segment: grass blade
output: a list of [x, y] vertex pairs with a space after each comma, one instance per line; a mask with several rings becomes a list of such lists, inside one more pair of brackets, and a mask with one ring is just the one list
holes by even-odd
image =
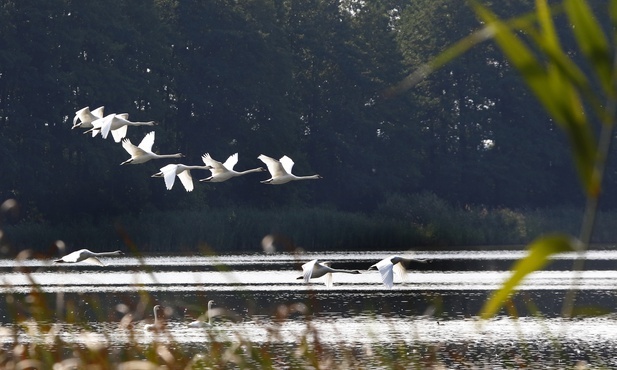
[[529, 246], [529, 254], [524, 258], [516, 262], [512, 269], [512, 274], [499, 290], [495, 291], [485, 304], [481, 311], [480, 316], [485, 319], [494, 316], [507, 300], [511, 294], [525, 277], [531, 273], [542, 269], [549, 261], [552, 255], [559, 253], [576, 251], [580, 249], [579, 241], [571, 236], [564, 234], [555, 234], [542, 237], [533, 242]]

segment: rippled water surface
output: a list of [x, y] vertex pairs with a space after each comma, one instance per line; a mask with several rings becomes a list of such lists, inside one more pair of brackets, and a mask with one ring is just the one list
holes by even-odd
[[[515, 260], [524, 256], [524, 252], [512, 251], [472, 252], [439, 252], [419, 251], [412, 256], [431, 260], [428, 264], [413, 263], [405, 280], [396, 279], [394, 289], [384, 288], [378, 273], [367, 268], [390, 253], [329, 253], [298, 255], [153, 256], [105, 258], [106, 268], [84, 264], [57, 265], [45, 260], [0, 260], [0, 291], [6, 298], [0, 305], [4, 326], [0, 339], [9, 344], [17, 327], [21, 341], [43, 342], [58, 334], [65, 342], [92, 343], [121, 347], [131, 340], [146, 343], [170, 338], [184, 346], [198, 349], [203, 342], [241, 338], [253, 343], [275, 343], [282, 346], [295, 346], [299, 337], [310, 329], [319, 333], [319, 342], [335, 346], [344, 343], [357, 349], [353, 356], [371, 356], [374, 346], [417, 353], [418, 358], [431, 356], [446, 364], [460, 364], [462, 358], [472, 366], [504, 367], [515, 366], [523, 360], [539, 366], [573, 366], [579, 361], [607, 367], [617, 366], [613, 356], [617, 347], [617, 324], [613, 312], [617, 302], [617, 251], [591, 251], [587, 256], [586, 270], [578, 275], [570, 271], [575, 254], [558, 255], [547, 268], [528, 277], [513, 298], [508, 311], [489, 321], [479, 322], [477, 315], [487, 296], [509, 276], [508, 269]], [[34, 290], [42, 293], [51, 306], [75, 316], [81, 324], [75, 325], [58, 320], [47, 323], [44, 332], [15, 324], [8, 309], [12, 302], [33, 299]], [[334, 268], [361, 270], [362, 274], [335, 274], [333, 288], [327, 289], [320, 278], [307, 285], [297, 279], [301, 274], [301, 264], [313, 258], [331, 261]], [[129, 311], [136, 319], [151, 318], [154, 304], [164, 306], [168, 324], [165, 334], [147, 332], [136, 326], [128, 328], [119, 324]], [[204, 312], [210, 299], [223, 314], [210, 328], [191, 328], [186, 323]], [[559, 317], [566, 292], [572, 288], [577, 292], [577, 308], [592, 315], [583, 315], [568, 321]]]

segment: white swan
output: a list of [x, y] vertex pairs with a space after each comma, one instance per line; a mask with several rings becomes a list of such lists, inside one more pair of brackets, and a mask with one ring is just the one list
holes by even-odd
[[277, 160], [262, 154], [257, 158], [265, 163], [271, 175], [271, 178], [263, 181], [260, 183], [277, 185], [280, 184], [284, 184], [290, 181], [297, 180], [320, 179], [323, 177], [317, 174], [309, 176], [296, 176], [292, 174], [292, 168], [294, 164], [293, 160], [286, 156], [284, 156], [279, 160]]
[[231, 178], [254, 172], [263, 172], [266, 170], [262, 167], [241, 171], [234, 171], [233, 169], [238, 161], [238, 152], [232, 155], [223, 163], [222, 163], [213, 159], [208, 152], [202, 156], [203, 162], [207, 165], [212, 167], [210, 177], [198, 180], [201, 182], [222, 182]]
[[[90, 111], [89, 107], [85, 107], [75, 112], [75, 115], [73, 119], [73, 124], [72, 129], [79, 127], [85, 128], [89, 128], [93, 127], [92, 122], [103, 117], [104, 106], [102, 106]], [[92, 133], [94, 137], [97, 133]]]
[[214, 316], [214, 313], [212, 307], [215, 301], [211, 300], [209, 301], [208, 302], [208, 309], [206, 313], [207, 321], [202, 317], [198, 318], [197, 320], [193, 321], [188, 324], [189, 327], [207, 327], [212, 325], [212, 320]]
[[121, 165], [128, 164], [139, 164], [144, 163], [152, 159], [171, 158], [179, 158], [184, 156], [180, 153], [161, 155], [151, 152], [155, 137], [154, 131], [147, 133], [138, 146], [133, 145], [128, 137], [122, 140], [122, 146], [131, 156], [131, 158], [121, 163]]
[[368, 270], [376, 269], [380, 272], [382, 280], [385, 286], [389, 288], [389, 289], [393, 287], [393, 277], [394, 271], [402, 279], [406, 279], [406, 266], [411, 262], [417, 262], [426, 263], [429, 261], [418, 259], [408, 258], [404, 258], [400, 256], [394, 255], [382, 260], [370, 266]]
[[75, 263], [79, 262], [84, 261], [102, 266], [106, 265], [96, 257], [119, 255], [124, 254], [119, 250], [111, 252], [101, 252], [99, 253], [93, 252], [87, 249], [82, 249], [64, 256], [59, 259], [53, 261], [59, 263]]
[[213, 168], [210, 166], [189, 166], [181, 164], [169, 164], [159, 169], [161, 170], [150, 177], [163, 177], [168, 190], [172, 189], [177, 175], [187, 192], [191, 192], [194, 188], [193, 181], [189, 170], [196, 169], [200, 169], [207, 170]]
[[318, 262], [318, 260], [314, 259], [302, 265], [303, 275], [296, 279], [303, 279], [305, 283], [308, 283], [311, 278], [318, 278], [324, 276], [325, 285], [329, 288], [333, 287], [332, 273], [340, 273], [359, 274], [362, 272], [355, 270], [351, 270], [335, 269], [330, 267], [330, 262]]
[[[91, 133], [94, 138], [97, 134], [101, 132], [101, 128], [106, 121], [115, 116], [119, 117], [125, 120], [128, 120], [129, 114], [127, 113], [123, 113], [119, 114], [111, 114], [98, 118], [94, 120], [89, 123], [90, 128], [82, 133], [85, 134]], [[115, 141], [119, 143], [119, 140]], [[119, 138], [121, 139], [123, 137], [123, 136]], [[107, 134], [106, 136], [103, 138], [106, 138]]]
[[128, 119], [128, 114], [110, 114], [99, 120], [92, 122], [93, 126], [93, 129], [99, 129], [103, 138], [106, 139], [110, 131], [111, 132], [115, 142], [120, 142], [125, 137], [129, 126], [154, 126], [158, 124], [154, 121], [148, 121], [144, 122], [130, 121]]
[[144, 330], [147, 331], [158, 331], [164, 329], [165, 325], [164, 321], [158, 319], [158, 310], [161, 308], [160, 305], [156, 305], [153, 307], [154, 321], [154, 322], [150, 324], [150, 323], [144, 325]]

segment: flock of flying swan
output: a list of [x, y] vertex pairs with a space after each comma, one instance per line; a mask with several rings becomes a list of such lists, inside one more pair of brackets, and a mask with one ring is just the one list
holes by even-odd
[[[155, 138], [155, 131], [148, 132], [138, 145], [134, 145], [126, 135], [129, 126], [157, 126], [155, 121], [138, 122], [129, 120], [126, 113], [104, 115], [104, 107], [102, 106], [91, 111], [87, 106], [75, 112], [72, 129], [79, 128], [85, 128], [84, 134], [90, 134], [93, 138], [100, 133], [102, 138], [106, 139], [110, 132], [115, 142], [120, 143], [131, 157], [120, 164], [141, 164], [154, 159], [177, 158], [185, 157], [182, 153], [168, 154], [157, 154], [152, 151]], [[222, 182], [232, 178], [250, 173], [267, 171], [262, 167], [241, 171], [235, 171], [234, 167], [238, 161], [238, 153], [231, 155], [224, 163], [214, 160], [208, 152], [202, 156], [203, 166], [199, 165], [170, 164], [161, 168], [159, 172], [151, 177], [163, 177], [168, 190], [172, 189], [176, 175], [180, 180], [186, 191], [190, 193], [194, 188], [190, 170], [211, 170], [211, 176], [198, 181], [202, 182]], [[276, 185], [284, 184], [291, 181], [317, 179], [322, 179], [321, 175], [297, 176], [292, 173], [294, 161], [286, 155], [278, 160], [262, 154], [258, 158], [265, 164], [271, 176], [269, 179], [261, 181], [261, 183]]]
[[[412, 262], [416, 262], [427, 263], [427, 260], [409, 258], [393, 255], [382, 260], [370, 266], [368, 270], [377, 269], [380, 273], [383, 284], [390, 290], [394, 284], [393, 278], [395, 273], [399, 276], [401, 280], [406, 280], [406, 266]], [[311, 279], [324, 277], [324, 282], [327, 288], [331, 288], [333, 285], [332, 273], [362, 274], [362, 272], [358, 270], [335, 269], [330, 266], [330, 262], [324, 262], [314, 259], [302, 265], [303, 274], [296, 279], [303, 279], [304, 283], [309, 283]], [[122, 255], [122, 251], [104, 252], [96, 253], [86, 249], [82, 249], [64, 256], [54, 261], [57, 263], [71, 263], [86, 262], [102, 266], [106, 266], [98, 257]], [[212, 309], [214, 301], [209, 300], [206, 313], [195, 320], [188, 323], [187, 326], [193, 328], [208, 328], [212, 326], [214, 317], [229, 314], [225, 309]], [[153, 312], [154, 322], [143, 324], [143, 330], [147, 332], [157, 332], [164, 331], [166, 327], [166, 321], [159, 319], [159, 311], [163, 308], [159, 305], [154, 305]], [[233, 318], [233, 314], [229, 317]]]
[[[406, 280], [406, 269], [410, 262], [416, 262], [427, 263], [428, 261], [423, 259], [407, 258], [395, 255], [382, 259], [382, 260], [370, 266], [368, 270], [376, 269], [380, 273], [383, 284], [390, 290], [394, 284], [394, 273], [398, 274], [401, 280]], [[302, 265], [303, 274], [296, 279], [302, 279], [305, 283], [309, 283], [310, 279], [324, 277], [324, 284], [330, 289], [333, 285], [333, 280], [332, 273], [361, 274], [360, 270], [349, 270], [332, 268], [330, 262], [324, 262], [314, 259]]]
[[[412, 262], [428, 263], [428, 261], [423, 259], [407, 258], [395, 255], [383, 259], [369, 267], [369, 271], [375, 269], [379, 271], [383, 284], [390, 289], [394, 286], [394, 276], [395, 272], [403, 281], [406, 277], [406, 268]], [[301, 266], [303, 271], [302, 276], [298, 277], [298, 280], [302, 279], [305, 283], [309, 283], [310, 279], [314, 279], [324, 277], [324, 283], [330, 289], [333, 285], [332, 273], [362, 274], [360, 270], [350, 270], [331, 268], [331, 262], [321, 262], [317, 259], [314, 259]], [[97, 253], [86, 249], [82, 249], [66, 255], [59, 259], [54, 260], [55, 263], [72, 263], [85, 262], [95, 264], [101, 266], [106, 266], [98, 257], [123, 255], [122, 251], [102, 252]]]
[[[154, 121], [138, 122], [128, 120], [128, 113], [104, 115], [104, 107], [102, 106], [91, 111], [87, 106], [75, 112], [72, 129], [79, 128], [87, 129], [83, 133], [96, 137], [99, 133], [104, 140], [111, 134], [115, 142], [120, 143], [131, 157], [120, 164], [141, 164], [155, 159], [176, 158], [184, 157], [182, 153], [168, 154], [157, 154], [152, 151], [155, 138], [155, 131], [147, 133], [137, 147], [126, 136], [129, 126], [154, 126], [158, 124]], [[193, 191], [194, 187], [190, 170], [210, 170], [212, 176], [198, 180], [202, 182], [222, 182], [244, 174], [267, 171], [262, 167], [241, 171], [233, 170], [238, 161], [238, 153], [233, 154], [223, 163], [212, 158], [208, 152], [202, 156], [203, 165], [167, 164], [151, 177], [162, 177], [168, 190], [172, 189], [177, 176], [187, 192]], [[297, 176], [291, 172], [295, 162], [286, 155], [278, 160], [262, 154], [257, 157], [265, 164], [271, 177], [260, 182], [265, 184], [278, 185], [299, 180], [321, 179], [321, 175]], [[370, 266], [369, 270], [379, 270], [383, 284], [389, 289], [393, 287], [395, 273], [404, 281], [406, 274], [406, 266], [411, 262], [428, 262], [425, 260], [406, 258], [394, 255], [384, 259]], [[332, 273], [361, 274], [359, 270], [332, 269], [330, 262], [324, 262], [314, 259], [302, 265], [303, 275], [297, 278], [307, 283], [312, 279], [324, 277], [324, 283], [329, 288], [333, 286]], [[121, 251], [95, 253], [84, 248], [53, 261], [57, 263], [77, 263], [82, 261], [102, 266], [106, 266], [98, 257], [121, 255]], [[212, 307], [213, 301], [209, 301], [206, 316], [187, 324], [191, 327], [206, 327], [212, 325], [213, 311]], [[144, 329], [148, 331], [162, 330], [164, 323], [158, 320], [159, 304], [153, 307], [154, 323], [145, 325]]]

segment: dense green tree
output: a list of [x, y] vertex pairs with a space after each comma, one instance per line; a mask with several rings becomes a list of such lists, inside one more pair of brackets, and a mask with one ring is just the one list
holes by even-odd
[[[578, 202], [580, 195], [573, 178], [567, 140], [550, 121], [491, 42], [482, 44], [433, 74], [405, 94], [384, 97], [381, 92], [481, 25], [464, 2], [449, 0], [405, 2], [390, 0], [368, 2], [323, 0], [178, 1], [174, 0], [46, 1], [3, 1], [0, 13], [0, 200], [12, 197], [21, 202], [24, 218], [61, 222], [159, 210], [194, 209], [237, 206], [260, 207], [323, 205], [343, 210], [371, 212], [393, 194], [434, 193], [452, 203], [518, 207], [551, 206]], [[129, 112], [131, 120], [157, 120], [155, 151], [185, 153], [184, 163], [195, 164], [206, 151], [221, 161], [234, 152], [240, 152], [239, 170], [263, 165], [256, 157], [262, 153], [276, 158], [286, 154], [295, 159], [297, 174], [321, 173], [323, 180], [276, 187], [258, 184], [268, 176], [252, 175], [222, 184], [199, 184], [191, 194], [177, 188], [167, 192], [161, 181], [149, 177], [167, 162], [152, 162], [137, 166], [118, 166], [128, 156], [118, 143], [82, 135], [80, 130], [69, 130], [74, 112], [87, 105], [94, 109], [103, 104], [107, 113]], [[501, 16], [524, 13], [531, 5], [528, 1], [512, 0], [493, 3]], [[132, 128], [127, 135], [136, 144], [149, 129]], [[614, 162], [607, 170], [609, 182], [616, 177]], [[558, 20], [559, 30], [567, 30], [567, 21]], [[616, 197], [608, 197], [607, 207], [615, 207]], [[195, 180], [206, 176], [206, 172], [194, 172]], [[562, 42], [574, 45], [567, 36]]]
[[[423, 188], [430, 189], [453, 202], [516, 206], [523, 204], [533, 204], [539, 206], [554, 205], [576, 195], [576, 186], [565, 188], [556, 186], [564, 177], [573, 175], [564, 138], [529, 95], [507, 63], [491, 43], [485, 43], [473, 49], [427, 78], [412, 94], [421, 101], [417, 117], [422, 126], [423, 143], [424, 179]], [[462, 36], [470, 34], [480, 26], [469, 8], [463, 2], [441, 1], [417, 1], [405, 9], [398, 24], [401, 50], [411, 68], [418, 68]], [[527, 2], [511, 1], [506, 3], [500, 1], [499, 10], [508, 14], [520, 14], [529, 10]]]

